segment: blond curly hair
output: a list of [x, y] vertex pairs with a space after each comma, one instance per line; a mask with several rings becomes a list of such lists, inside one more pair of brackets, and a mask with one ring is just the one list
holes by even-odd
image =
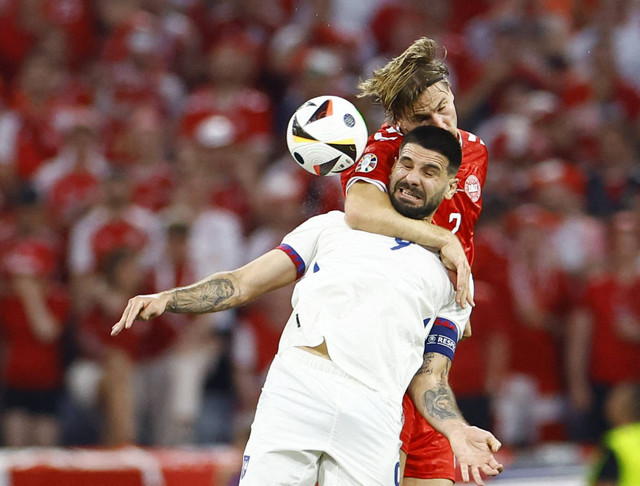
[[444, 62], [447, 50], [431, 38], [423, 37], [417, 40], [400, 55], [394, 58], [381, 68], [374, 70], [372, 78], [361, 81], [358, 85], [358, 97], [372, 97], [381, 104], [390, 120], [394, 120], [411, 110], [419, 96], [430, 86], [440, 81], [448, 82], [445, 77], [450, 73]]

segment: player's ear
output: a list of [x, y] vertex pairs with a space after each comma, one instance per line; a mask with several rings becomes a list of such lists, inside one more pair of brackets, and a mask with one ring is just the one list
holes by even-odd
[[445, 199], [451, 199], [456, 192], [457, 189], [458, 179], [454, 177], [454, 178], [448, 180], [448, 186], [444, 196]]

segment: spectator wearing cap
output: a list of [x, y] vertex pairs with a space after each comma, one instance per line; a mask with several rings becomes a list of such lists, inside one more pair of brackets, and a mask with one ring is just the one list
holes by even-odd
[[640, 307], [635, 296], [640, 289], [640, 244], [637, 218], [632, 212], [623, 211], [613, 214], [608, 229], [607, 256], [602, 265], [593, 267], [586, 280], [584, 293], [570, 319], [566, 346], [567, 364], [567, 381], [572, 412], [572, 424], [573, 439], [595, 441], [606, 428], [603, 404], [607, 393], [617, 384], [626, 381], [640, 381]]
[[69, 293], [57, 276], [59, 256], [50, 241], [32, 236], [20, 236], [2, 256], [2, 278], [6, 280], [6, 288], [0, 299], [3, 310], [0, 316], [0, 344], [5, 358], [0, 367], [3, 385], [2, 410], [2, 432], [5, 445], [12, 447], [43, 446], [54, 446], [60, 443], [59, 403], [62, 396], [64, 371], [62, 337], [69, 318]]
[[507, 322], [509, 359], [508, 374], [497, 392], [496, 411], [496, 429], [503, 442], [517, 446], [525, 446], [533, 444], [540, 440], [558, 440], [564, 437], [562, 422], [564, 418], [564, 406], [561, 380], [558, 371], [562, 366], [561, 344], [565, 330], [564, 320], [570, 309], [571, 296], [568, 277], [556, 260], [552, 246], [546, 245], [557, 221], [554, 215], [536, 205], [526, 204], [515, 208], [506, 216], [506, 226], [509, 238], [507, 258], [507, 292], [500, 293]]
[[529, 171], [531, 194], [532, 200], [557, 218], [558, 222], [550, 236], [551, 245], [562, 269], [573, 278], [579, 278], [586, 273], [590, 265], [600, 260], [604, 254], [605, 241], [603, 225], [596, 219], [585, 212], [586, 177], [578, 166], [561, 159], [553, 158], [535, 164]]
[[183, 171], [185, 180], [190, 178], [205, 179], [205, 188], [201, 180], [195, 193], [202, 193], [204, 203], [213, 209], [217, 208], [234, 213], [242, 222], [243, 232], [250, 231], [256, 223], [255, 220], [257, 203], [254, 190], [261, 167], [256, 158], [252, 158], [247, 147], [249, 132], [243, 132], [238, 118], [220, 114], [210, 114], [205, 116], [192, 127], [186, 147], [180, 154], [179, 165]]
[[266, 92], [260, 88], [258, 83], [262, 68], [259, 45], [247, 35], [242, 33], [234, 33], [219, 39], [207, 51], [205, 81], [188, 96], [181, 114], [180, 133], [183, 138], [192, 139], [200, 122], [215, 115], [226, 116], [236, 127], [236, 137], [242, 137], [245, 143], [243, 148], [250, 152], [252, 158], [260, 157], [258, 163], [264, 163], [263, 156], [271, 148], [273, 125], [272, 114], [273, 106]]
[[44, 162], [33, 176], [34, 186], [47, 203], [51, 216], [65, 229], [72, 225], [97, 201], [98, 185], [109, 176], [111, 169], [110, 162], [104, 157], [99, 144], [101, 116], [93, 109], [82, 107], [69, 107], [64, 110], [58, 110], [56, 127], [64, 136], [63, 146], [55, 157]]

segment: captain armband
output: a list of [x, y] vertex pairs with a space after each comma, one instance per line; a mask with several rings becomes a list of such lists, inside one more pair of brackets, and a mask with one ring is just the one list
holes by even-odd
[[457, 327], [453, 322], [443, 318], [437, 318], [434, 323], [425, 343], [424, 354], [433, 352], [441, 354], [447, 357], [452, 361], [455, 353], [458, 337], [458, 331]]

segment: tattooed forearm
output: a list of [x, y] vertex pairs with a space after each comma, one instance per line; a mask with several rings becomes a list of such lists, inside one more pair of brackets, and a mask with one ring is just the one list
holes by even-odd
[[427, 412], [430, 416], [440, 420], [456, 419], [461, 418], [457, 408], [453, 394], [448, 384], [438, 383], [435, 387], [426, 391], [423, 395], [423, 403]]
[[187, 287], [177, 289], [172, 292], [171, 299], [167, 307], [168, 312], [181, 313], [203, 313], [220, 311], [232, 307], [231, 299], [236, 292], [235, 285], [231, 279], [219, 276], [215, 276]]
[[433, 374], [433, 368], [432, 364], [433, 356], [434, 353], [426, 353], [423, 357], [423, 364], [418, 370], [416, 374], [429, 374], [429, 375]]
[[457, 407], [453, 393], [448, 383], [448, 375], [451, 365], [450, 360], [439, 354], [432, 353], [425, 353], [423, 357], [423, 363], [415, 375], [422, 375], [421, 382], [427, 388], [419, 396], [425, 411], [427, 415], [437, 420], [444, 420], [460, 418], [460, 414]]

